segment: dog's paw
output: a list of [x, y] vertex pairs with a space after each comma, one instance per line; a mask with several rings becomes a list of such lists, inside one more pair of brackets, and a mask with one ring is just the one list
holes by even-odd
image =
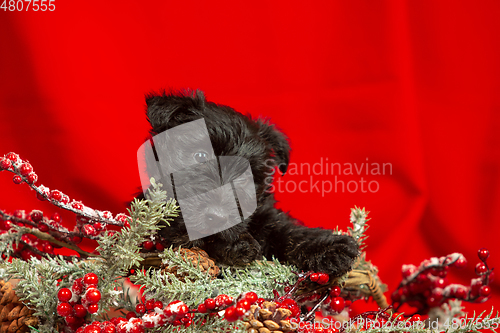
[[230, 244], [223, 244], [214, 251], [209, 254], [219, 262], [229, 265], [239, 266], [247, 264], [262, 257], [262, 250], [260, 245], [249, 233], [243, 233], [239, 235], [237, 240]]
[[306, 271], [324, 272], [336, 277], [340, 276], [351, 270], [354, 261], [360, 254], [358, 243], [351, 236], [343, 235], [337, 235], [329, 234], [302, 244], [298, 247], [297, 260], [295, 263], [301, 270]]

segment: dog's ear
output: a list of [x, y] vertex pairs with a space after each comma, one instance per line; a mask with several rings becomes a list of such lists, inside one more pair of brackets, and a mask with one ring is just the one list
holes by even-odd
[[194, 91], [189, 90], [181, 92], [164, 92], [160, 94], [152, 94], [146, 95], [146, 102], [147, 108], [146, 112], [148, 120], [151, 125], [153, 133], [159, 133], [164, 131], [169, 128], [176, 126], [186, 121], [188, 117], [198, 114], [203, 109], [206, 102], [205, 97], [202, 91], [196, 90]]
[[275, 157], [278, 168], [281, 172], [283, 176], [286, 172], [288, 167], [289, 161], [290, 147], [286, 137], [283, 133], [276, 129], [274, 125], [272, 125], [265, 121], [259, 119], [257, 122], [259, 125], [259, 136], [265, 139], [274, 152]]

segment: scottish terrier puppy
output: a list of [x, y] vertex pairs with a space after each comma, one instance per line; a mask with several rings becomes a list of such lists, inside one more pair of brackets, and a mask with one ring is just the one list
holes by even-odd
[[[175, 172], [163, 171], [160, 175], [148, 164], [147, 168], [149, 176], [155, 176], [156, 181], [162, 183], [169, 193], [177, 198], [181, 205], [181, 214], [170, 223], [170, 227], [162, 228], [160, 234], [166, 246], [200, 247], [220, 263], [231, 265], [242, 265], [257, 259], [274, 257], [281, 261], [296, 265], [300, 270], [325, 272], [333, 276], [339, 276], [348, 272], [359, 253], [357, 242], [348, 235], [335, 235], [329, 230], [305, 227], [284, 212], [274, 207], [276, 202], [269, 183], [270, 165], [278, 169], [284, 176], [288, 166], [290, 148], [286, 137], [268, 122], [246, 116], [226, 106], [207, 101], [202, 91], [186, 91], [155, 94], [146, 96], [147, 115], [151, 128], [150, 135], [155, 136], [163, 132], [181, 128], [188, 129], [175, 136], [174, 140], [184, 148], [174, 154], [165, 142], [150, 140], [155, 156], [164, 155], [172, 165], [187, 160], [196, 164], [189, 167], [176, 165]], [[184, 210], [182, 203], [197, 193], [205, 193], [204, 206], [192, 205], [189, 214]], [[193, 222], [198, 233], [196, 237], [189, 233], [192, 216], [203, 222], [204, 227]], [[244, 207], [243, 203], [254, 200], [256, 205]], [[239, 221], [228, 226], [223, 227], [229, 221]], [[237, 205], [230, 204], [236, 198]], [[189, 124], [195, 127], [179, 126]], [[217, 190], [225, 184], [225, 189]]]

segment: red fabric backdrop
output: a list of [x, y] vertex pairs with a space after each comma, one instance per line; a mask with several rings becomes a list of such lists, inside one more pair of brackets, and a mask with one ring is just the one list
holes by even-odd
[[[480, 246], [491, 250], [490, 265], [496, 265], [500, 256], [498, 243], [500, 203], [500, 140], [497, 133], [500, 122], [500, 43], [500, 3], [496, 1], [467, 2], [445, 1], [324, 1], [310, 5], [303, 1], [204, 2], [178, 1], [112, 1], [91, 2], [55, 0], [55, 12], [0, 12], [0, 155], [14, 150], [33, 164], [43, 184], [62, 191], [92, 207], [120, 212], [140, 184], [136, 163], [136, 152], [147, 132], [143, 95], [153, 90], [190, 87], [203, 89], [211, 101], [230, 105], [240, 111], [270, 118], [289, 136], [292, 148], [291, 163], [341, 163], [344, 174], [348, 164], [370, 163], [370, 169], [354, 175], [323, 175], [291, 173], [283, 178], [286, 191], [279, 192], [280, 206], [312, 227], [347, 228], [351, 206], [366, 207], [372, 219], [368, 242], [368, 258], [379, 267], [382, 280], [393, 290], [400, 280], [400, 265], [461, 251], [470, 260], [466, 271], [451, 271], [450, 279], [463, 283], [472, 277]], [[7, 210], [40, 208], [52, 213], [50, 205], [37, 201], [25, 186], [14, 185], [9, 174], [1, 173], [0, 207]], [[349, 190], [340, 186], [323, 195], [314, 188], [293, 191], [295, 185], [304, 180], [309, 187], [316, 182], [352, 181]], [[384, 176], [371, 174], [372, 164], [391, 163]], [[493, 301], [473, 309], [489, 309], [492, 304], [498, 308], [499, 285], [495, 281]], [[365, 182], [364, 194], [360, 187], [361, 176]], [[372, 193], [366, 189], [370, 181]]]

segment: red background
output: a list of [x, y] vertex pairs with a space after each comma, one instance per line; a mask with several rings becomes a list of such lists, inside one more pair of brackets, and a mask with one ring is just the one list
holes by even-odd
[[[92, 2], [55, 0], [55, 12], [0, 12], [0, 155], [14, 150], [33, 164], [42, 184], [62, 191], [92, 207], [119, 213], [140, 185], [135, 156], [149, 128], [144, 113], [144, 93], [163, 88], [202, 88], [209, 99], [255, 115], [268, 117], [289, 136], [292, 148], [291, 163], [316, 163], [322, 158], [337, 163], [392, 163], [391, 175], [362, 175], [366, 181], [377, 181], [380, 187], [377, 193], [290, 193], [277, 193], [282, 207], [311, 227], [347, 228], [351, 206], [362, 206], [371, 212], [367, 256], [379, 267], [382, 280], [393, 290], [399, 281], [401, 264], [417, 263], [426, 258], [460, 251], [470, 260], [466, 271], [451, 271], [450, 279], [462, 283], [473, 277], [479, 247], [491, 249], [490, 265], [495, 266], [500, 255], [498, 241], [500, 204], [500, 140], [497, 133], [500, 122], [500, 43], [500, 3], [496, 1], [467, 2], [451, 1], [325, 1], [308, 4], [304, 1], [244, 2], [137, 1]], [[40, 208], [52, 213], [52, 206], [37, 201], [25, 185], [14, 185], [9, 174], [1, 173], [0, 207], [7, 210]], [[493, 301], [472, 309], [499, 308], [499, 286], [495, 281]], [[309, 179], [309, 175], [286, 175], [283, 181], [296, 182]], [[360, 176], [338, 175], [344, 182], [360, 180]], [[316, 176], [318, 181], [335, 181], [332, 175]]]

